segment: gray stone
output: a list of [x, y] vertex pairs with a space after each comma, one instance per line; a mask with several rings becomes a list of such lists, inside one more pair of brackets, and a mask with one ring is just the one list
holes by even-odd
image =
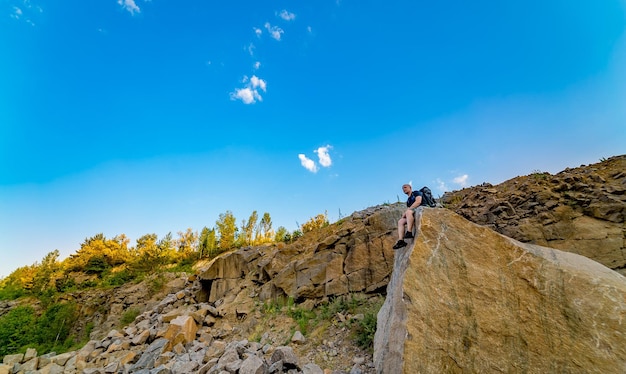
[[37, 357], [37, 350], [33, 348], [27, 348], [26, 352], [24, 355], [23, 361], [26, 362], [36, 357]]
[[140, 358], [132, 367], [133, 372], [134, 371], [142, 369], [152, 369], [156, 360], [161, 354], [166, 346], [169, 342], [169, 340], [163, 338], [159, 338], [149, 345]]
[[255, 355], [251, 355], [243, 361], [239, 370], [239, 374], [268, 374], [269, 372], [268, 367], [264, 360], [259, 357]]
[[199, 363], [194, 361], [187, 361], [185, 362], [181, 361], [177, 361], [172, 364], [171, 368], [171, 372], [174, 374], [185, 374], [195, 372], [198, 367], [199, 367]]
[[313, 363], [308, 363], [302, 367], [302, 373], [305, 374], [324, 374], [324, 371], [317, 365]]
[[278, 346], [274, 351], [270, 359], [270, 363], [274, 363], [278, 361], [283, 361], [284, 367], [288, 369], [295, 368], [299, 368], [299, 361], [294, 351], [291, 347], [283, 346]]
[[[172, 372], [171, 370], [163, 365], [161, 365], [157, 367], [151, 370], [150, 369], [150, 374], [171, 374]], [[191, 371], [189, 371], [185, 373], [191, 373]]]
[[65, 372], [65, 368], [62, 366], [55, 363], [50, 363], [41, 368], [40, 366], [39, 370], [38, 370], [40, 374], [61, 374]]
[[25, 371], [25, 372], [37, 370], [39, 361], [38, 357], [35, 357], [25, 362], [21, 365], [21, 370]]
[[306, 342], [306, 338], [304, 336], [300, 331], [296, 331], [292, 337], [291, 340], [293, 343], [299, 344], [303, 344]]
[[3, 364], [7, 365], [11, 365], [11, 366], [16, 363], [21, 363], [24, 357], [24, 354], [19, 353], [21, 354], [17, 354], [5, 355], [3, 359]]
[[104, 367], [104, 372], [107, 373], [116, 373], [118, 369], [119, 365], [119, 363], [117, 362], [112, 362], [110, 363]]

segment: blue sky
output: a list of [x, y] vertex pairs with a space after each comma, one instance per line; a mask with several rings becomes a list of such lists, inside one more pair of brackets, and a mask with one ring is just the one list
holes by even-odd
[[45, 254], [58, 248], [63, 259], [77, 250], [84, 239], [102, 232], [108, 237], [126, 233], [133, 245], [139, 236], [214, 227], [219, 214], [231, 210], [239, 223], [254, 211], [270, 213], [274, 224], [291, 230], [325, 210], [331, 220], [377, 204], [402, 200], [401, 184], [430, 185], [435, 195], [484, 182], [496, 183], [539, 170], [553, 173], [626, 152], [626, 1], [391, 1], [387, 0], [245, 1], [100, 0], [90, 1], [0, 0], [0, 276], [40, 260]]

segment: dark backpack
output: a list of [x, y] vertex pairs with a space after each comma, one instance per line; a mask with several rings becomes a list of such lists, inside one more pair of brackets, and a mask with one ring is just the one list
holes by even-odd
[[421, 205], [425, 205], [427, 206], [434, 207], [436, 206], [436, 202], [432, 195], [431, 191], [428, 187], [424, 186], [423, 188], [419, 190], [422, 194], [422, 200], [423, 200]]

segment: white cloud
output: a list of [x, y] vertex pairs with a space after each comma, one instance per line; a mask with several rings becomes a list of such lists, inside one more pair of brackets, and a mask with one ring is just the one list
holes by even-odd
[[295, 20], [296, 16], [294, 13], [289, 12], [286, 10], [282, 10], [279, 14], [278, 12], [278, 16], [284, 20], [289, 21]]
[[33, 26], [36, 24], [33, 21], [33, 17], [37, 17], [41, 13], [43, 13], [43, 9], [37, 5], [33, 5], [30, 0], [22, 0], [20, 6], [12, 5], [12, 12], [10, 15], [10, 17], [16, 20], [20, 20]]
[[[332, 160], [329, 154], [329, 150], [333, 148], [330, 144], [319, 148], [313, 151], [318, 155], [319, 161], [319, 166], [327, 168], [332, 165]], [[312, 172], [315, 173], [319, 170], [318, 164], [314, 161], [310, 159], [303, 154], [299, 154], [298, 156], [300, 160], [303, 167]]]
[[140, 9], [136, 4], [134, 0], [118, 0], [118, 4], [122, 6], [122, 8], [126, 10], [132, 14], [133, 15], [136, 13], [140, 13]]
[[281, 37], [284, 32], [280, 27], [276, 26], [271, 26], [269, 22], [266, 22], [264, 26], [270, 34], [272, 38], [273, 38], [278, 41], [281, 41]]
[[324, 167], [329, 167], [332, 165], [332, 161], [330, 156], [328, 152], [333, 147], [329, 145], [321, 147], [320, 146], [317, 150], [313, 151], [318, 154], [319, 160], [320, 165]]
[[298, 156], [300, 160], [303, 167], [311, 172], [316, 173], [318, 170], [316, 163], [312, 160], [308, 158], [303, 154], [299, 154]]
[[252, 56], [254, 55], [254, 51], [256, 47], [255, 46], [253, 43], [250, 43], [246, 48], [247, 52]]
[[262, 101], [262, 97], [259, 92], [259, 89], [266, 93], [266, 84], [265, 80], [259, 78], [254, 75], [249, 79], [246, 77], [241, 81], [246, 84], [244, 88], [235, 89], [235, 91], [230, 93], [231, 100], [241, 100], [245, 104], [252, 104], [258, 101]]
[[265, 93], [266, 89], [266, 82], [262, 79], [258, 78], [254, 74], [250, 80], [251, 85], [253, 89], [259, 88], [263, 90]]
[[253, 66], [254, 70], [258, 70], [260, 68], [261, 64], [259, 61], [256, 61]]
[[468, 180], [469, 176], [466, 174], [464, 174], [453, 179], [453, 181], [454, 183], [459, 185], [462, 187], [466, 187], [467, 185]]
[[17, 19], [18, 19], [22, 16], [23, 12], [21, 9], [15, 6], [13, 6], [13, 14], [11, 14], [11, 17]]
[[262, 100], [258, 92], [248, 87], [240, 89], [236, 89], [235, 92], [231, 93], [231, 100], [241, 100], [245, 104], [250, 104], [254, 103], [258, 100]]
[[262, 29], [254, 27], [253, 28], [254, 32], [257, 37], [261, 37], [262, 33], [263, 33]]

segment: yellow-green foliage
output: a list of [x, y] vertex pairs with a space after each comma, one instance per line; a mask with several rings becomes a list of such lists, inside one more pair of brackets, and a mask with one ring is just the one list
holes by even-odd
[[310, 218], [307, 222], [302, 225], [302, 232], [305, 233], [317, 229], [328, 226], [329, 224], [328, 218], [327, 216], [327, 212], [323, 213], [325, 214], [318, 214], [317, 216]]
[[64, 261], [65, 267], [71, 271], [85, 271], [88, 273], [100, 274], [106, 269], [126, 262], [131, 259], [131, 255], [128, 249], [128, 240], [123, 234], [112, 239], [105, 238], [103, 234], [98, 234], [93, 237], [85, 239], [80, 248], [77, 252]]

